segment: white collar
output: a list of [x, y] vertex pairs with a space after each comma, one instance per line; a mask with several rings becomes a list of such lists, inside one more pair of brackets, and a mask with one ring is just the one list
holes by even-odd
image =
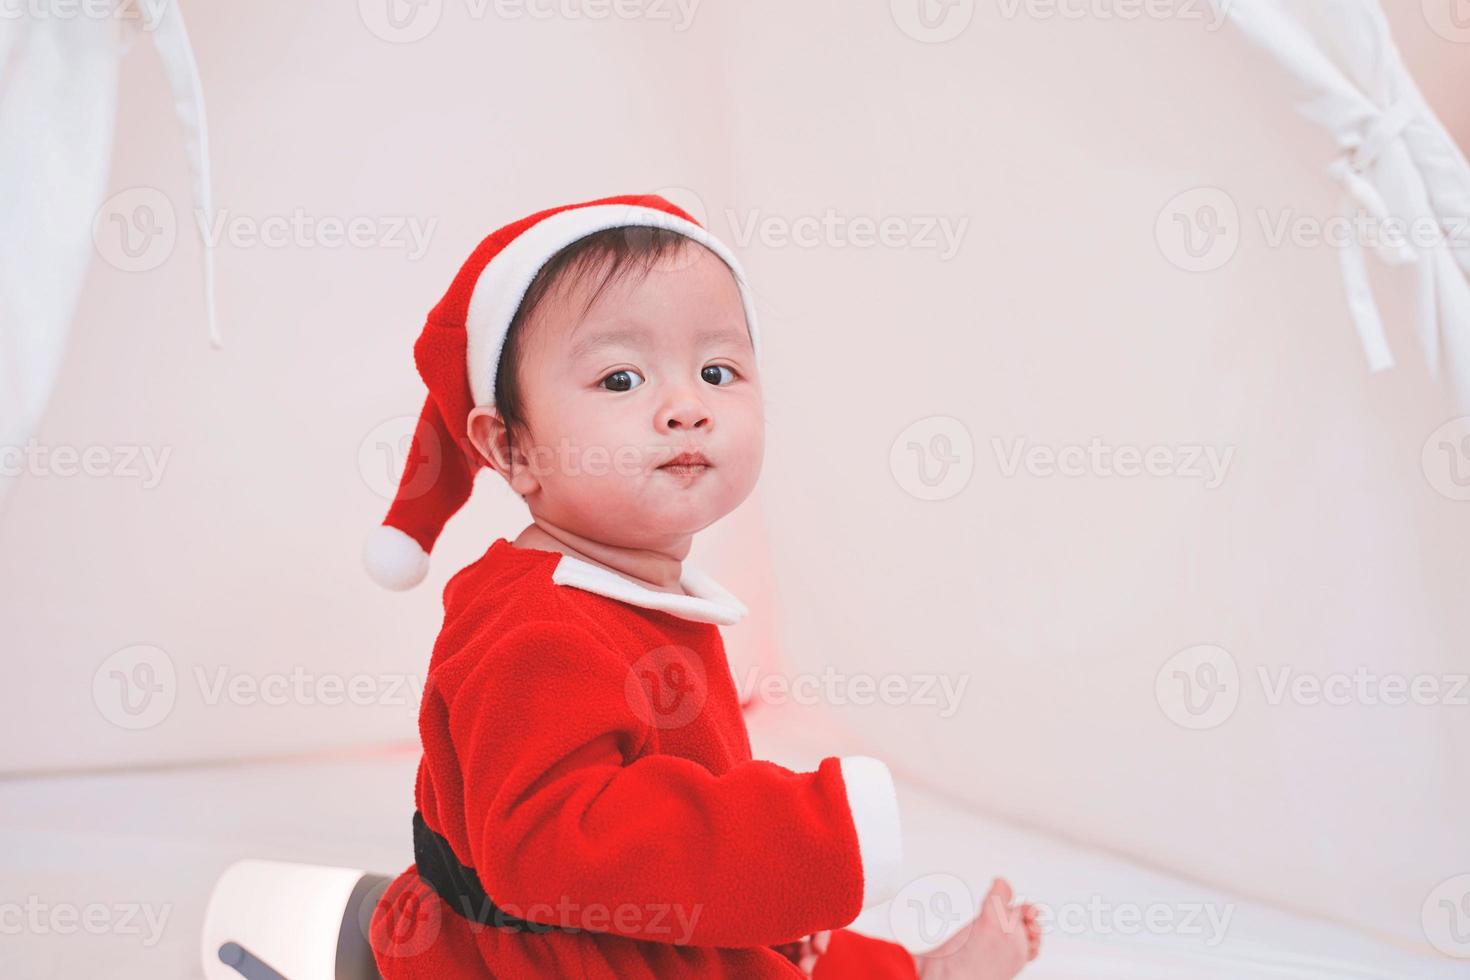
[[682, 565], [680, 583], [689, 594], [678, 594], [654, 590], [605, 568], [563, 553], [552, 571], [552, 579], [555, 584], [577, 588], [639, 606], [663, 611], [693, 621], [729, 625], [737, 624], [749, 610], [740, 600], [705, 573], [686, 561]]

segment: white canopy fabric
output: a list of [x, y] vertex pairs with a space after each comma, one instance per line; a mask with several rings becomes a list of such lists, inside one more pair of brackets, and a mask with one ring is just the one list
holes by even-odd
[[[1274, 56], [1293, 77], [1300, 111], [1331, 133], [1342, 153], [1327, 169], [1344, 187], [1343, 214], [1350, 220], [1364, 211], [1378, 227], [1370, 241], [1351, 240], [1339, 252], [1350, 312], [1373, 372], [1395, 364], [1370, 284], [1365, 252], [1370, 248], [1391, 265], [1413, 265], [1417, 278], [1416, 332], [1431, 373], [1448, 379], [1461, 406], [1470, 408], [1470, 227], [1470, 165], [1423, 97], [1404, 64], [1377, 0], [1213, 0], [1218, 11], [1249, 39]], [[1386, 222], [1409, 233], [1401, 237], [1388, 233]]]
[[[33, 435], [55, 383], [62, 361], [71, 321], [93, 251], [92, 227], [106, 190], [116, 108], [119, 59], [139, 35], [149, 37], [162, 62], [183, 128], [196, 206], [206, 218], [212, 213], [205, 111], [197, 68], [183, 20], [174, 0], [143, 0], [110, 16], [92, 16], [79, 8], [30, 4], [26, 16], [0, 18], [0, 225], [11, 233], [0, 237], [0, 446], [20, 446]], [[220, 347], [214, 312], [213, 256], [205, 247], [203, 274], [211, 342]], [[0, 471], [0, 500], [14, 478]]]

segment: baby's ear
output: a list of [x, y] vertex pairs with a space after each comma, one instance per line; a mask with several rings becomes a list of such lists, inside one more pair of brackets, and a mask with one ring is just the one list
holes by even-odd
[[537, 488], [539, 484], [530, 465], [530, 459], [526, 451], [526, 434], [511, 435], [504, 421], [493, 407], [479, 407], [472, 410], [467, 421], [467, 437], [486, 464], [501, 476], [515, 493], [523, 497]]
[[467, 417], [466, 430], [467, 437], [481, 458], [490, 466], [504, 475], [509, 467], [509, 448], [506, 436], [507, 430], [503, 421], [492, 407], [475, 407]]

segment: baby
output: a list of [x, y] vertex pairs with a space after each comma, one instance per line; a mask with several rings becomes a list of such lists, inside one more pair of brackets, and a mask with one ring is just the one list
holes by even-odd
[[429, 551], [446, 521], [467, 500], [477, 470], [488, 465], [526, 502], [532, 521], [511, 541], [501, 538], [450, 580], [419, 716], [423, 751], [415, 791], [415, 863], [394, 880], [375, 908], [370, 931], [379, 970], [387, 980], [469, 977], [705, 978], [1011, 978], [1039, 951], [1040, 931], [1034, 906], [1013, 904], [1009, 885], [997, 878], [974, 921], [932, 954], [911, 955], [900, 946], [844, 929], [861, 910], [893, 898], [902, 883], [900, 824], [892, 779], [884, 763], [865, 756], [829, 757], [808, 773], [753, 759], [718, 626], [737, 623], [747, 611], [737, 598], [686, 561], [695, 534], [734, 510], [754, 488], [763, 460], [764, 422], [754, 306], [735, 257], [687, 214], [658, 196], [628, 196], [551, 209], [506, 226], [481, 243], [427, 321], [414, 353], [429, 392], [396, 500], [364, 553], [370, 572], [390, 588], [410, 588], [426, 575]]

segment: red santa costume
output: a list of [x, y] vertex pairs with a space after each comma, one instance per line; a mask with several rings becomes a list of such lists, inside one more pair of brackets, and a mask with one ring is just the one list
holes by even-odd
[[[423, 750], [415, 791], [415, 862], [392, 882], [377, 905], [369, 928], [377, 963], [386, 980], [444, 980], [461, 977], [790, 978], [803, 973], [774, 946], [833, 928], [832, 945], [817, 961], [816, 978], [914, 978], [914, 960], [904, 948], [843, 929], [862, 909], [893, 897], [900, 881], [901, 835], [894, 787], [886, 765], [872, 757], [828, 757], [811, 773], [754, 760], [718, 626], [736, 623], [747, 613], [741, 601], [687, 561], [682, 570], [683, 594], [661, 592], [572, 555], [515, 547], [501, 537], [445, 586], [444, 621], [432, 653], [419, 721]], [[753, 345], [757, 342], [753, 305], [734, 257], [687, 214], [658, 196], [608, 198], [538, 213], [493, 233], [476, 249], [427, 323], [414, 351], [429, 392], [397, 499], [364, 553], [370, 572], [387, 587], [409, 588], [425, 576], [429, 552], [445, 522], [466, 500], [481, 460], [463, 432], [471, 405], [491, 405], [504, 334], [534, 273], [560, 248], [604, 227], [667, 227], [699, 242], [724, 259], [740, 284]]]

